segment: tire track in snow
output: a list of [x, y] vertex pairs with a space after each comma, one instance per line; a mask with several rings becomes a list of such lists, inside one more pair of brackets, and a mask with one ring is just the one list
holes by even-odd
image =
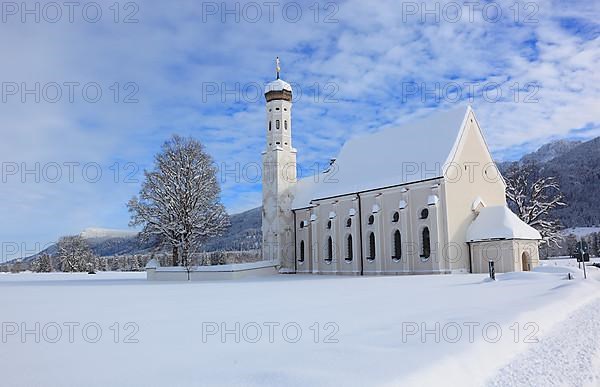
[[530, 349], [518, 355], [508, 364], [500, 369], [487, 383], [488, 387], [503, 386], [600, 386], [600, 321], [600, 298], [597, 298], [570, 314], [568, 318], [560, 323]]

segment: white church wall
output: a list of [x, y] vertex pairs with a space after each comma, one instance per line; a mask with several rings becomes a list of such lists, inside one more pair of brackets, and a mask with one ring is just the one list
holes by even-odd
[[[445, 224], [445, 202], [438, 197], [443, 197], [441, 179], [434, 179], [408, 185], [394, 187], [335, 198], [313, 201], [314, 207], [296, 211], [296, 261], [301, 255], [300, 248], [303, 240], [305, 247], [305, 256], [304, 263], [297, 263], [298, 272], [332, 274], [368, 274], [373, 275], [423, 273], [447, 273], [449, 264], [442, 255], [447, 239]], [[430, 257], [422, 257], [423, 249], [422, 232], [425, 227], [429, 228], [430, 242]], [[395, 256], [394, 233], [397, 229], [401, 234], [401, 255], [399, 260]], [[370, 236], [372, 232], [375, 238], [375, 259], [370, 259]], [[352, 260], [347, 260], [348, 243], [347, 236], [352, 234]], [[332, 257], [329, 263], [329, 237], [332, 238]], [[426, 219], [421, 219], [421, 213], [425, 208], [428, 213]], [[394, 215], [397, 211], [399, 220], [395, 223]], [[373, 215], [373, 224], [369, 224], [369, 219]], [[351, 219], [351, 226], [347, 227], [347, 220]], [[308, 246], [309, 240], [311, 248], [309, 253]], [[303, 221], [305, 227], [299, 227]], [[327, 227], [331, 221], [331, 228]]]
[[311, 224], [310, 219], [311, 211], [304, 209], [296, 212], [296, 269], [297, 273], [312, 273], [313, 269], [312, 246]]
[[[488, 273], [489, 270], [488, 265], [490, 260], [494, 262], [495, 271], [499, 273], [530, 270], [539, 265], [539, 257], [538, 242], [531, 240], [494, 240], [490, 241], [471, 242], [471, 248], [473, 267], [472, 266], [473, 273]], [[522, 259], [525, 253], [526, 260]]]

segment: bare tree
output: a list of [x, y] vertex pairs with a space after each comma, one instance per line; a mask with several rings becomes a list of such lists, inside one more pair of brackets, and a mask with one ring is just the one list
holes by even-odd
[[220, 202], [220, 189], [216, 176], [216, 169], [211, 158], [199, 142], [191, 138], [183, 138], [176, 135], [163, 144], [161, 152], [155, 156], [155, 165], [153, 171], [145, 171], [145, 179], [138, 197], [132, 198], [127, 205], [132, 216], [131, 225], [143, 225], [142, 237], [156, 236], [171, 245], [173, 253], [172, 264], [189, 266], [188, 258], [191, 252], [207, 239], [221, 234], [229, 225], [229, 219], [224, 207]]
[[559, 247], [562, 238], [559, 232], [562, 228], [561, 222], [550, 214], [552, 209], [565, 206], [560, 186], [555, 177], [537, 176], [535, 164], [529, 163], [521, 165], [513, 165], [505, 174], [505, 180], [507, 184], [506, 194], [509, 205], [523, 221], [539, 231], [545, 243]]
[[59, 239], [57, 246], [58, 251], [57, 253], [62, 272], [77, 272], [88, 271], [87, 267], [94, 257], [93, 254], [84, 238], [78, 235], [73, 236], [66, 236]]

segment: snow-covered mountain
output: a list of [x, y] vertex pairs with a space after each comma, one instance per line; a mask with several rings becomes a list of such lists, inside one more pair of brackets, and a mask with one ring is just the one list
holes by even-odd
[[88, 228], [79, 234], [85, 239], [95, 239], [118, 238], [126, 238], [135, 237], [139, 231], [131, 230], [107, 229], [107, 228]]
[[561, 221], [565, 227], [589, 227], [600, 226], [600, 161], [600, 137], [585, 142], [561, 140], [544, 145], [534, 152], [523, 156], [519, 161], [498, 163], [500, 170], [504, 171], [515, 163], [534, 162], [541, 175], [556, 177], [565, 196], [567, 206], [555, 210], [555, 214]]
[[[79, 234], [86, 240], [94, 254], [101, 256], [143, 254], [164, 249], [157, 241], [143, 241], [138, 238], [138, 232], [134, 230], [125, 230], [98, 228], [87, 228]], [[204, 251], [230, 250], [251, 250], [261, 248], [261, 206], [253, 209], [238, 214], [230, 215], [231, 226], [223, 236], [213, 238], [205, 244]], [[44, 253], [55, 254], [58, 247], [54, 244], [41, 252], [25, 259], [26, 263]]]
[[523, 162], [546, 163], [560, 156], [569, 152], [582, 143], [581, 141], [561, 140], [557, 140], [546, 144], [542, 146], [534, 152], [527, 154], [522, 157], [520, 161]]

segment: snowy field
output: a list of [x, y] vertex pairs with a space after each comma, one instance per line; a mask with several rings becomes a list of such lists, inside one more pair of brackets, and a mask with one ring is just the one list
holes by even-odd
[[[600, 385], [600, 269], [588, 267], [588, 281], [584, 281], [573, 260], [546, 261], [540, 272], [499, 274], [495, 282], [488, 281], [485, 275], [408, 276], [402, 277], [341, 277], [284, 275], [250, 280], [195, 283], [154, 283], [145, 281], [145, 273], [53, 274], [0, 274], [2, 337], [0, 356], [0, 386], [179, 386], [266, 385], [274, 386], [409, 385], [495, 386]], [[567, 281], [565, 271], [571, 271], [576, 279]]]

